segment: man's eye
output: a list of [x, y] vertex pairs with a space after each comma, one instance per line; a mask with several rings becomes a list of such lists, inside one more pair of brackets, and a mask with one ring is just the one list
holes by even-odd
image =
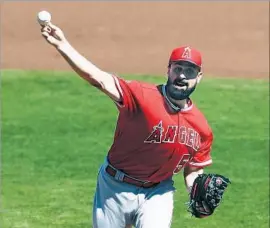
[[182, 72], [182, 68], [178, 67], [176, 68], [175, 69], [175, 73], [179, 74], [180, 73]]
[[185, 71], [189, 74], [193, 73], [193, 70], [189, 68]]

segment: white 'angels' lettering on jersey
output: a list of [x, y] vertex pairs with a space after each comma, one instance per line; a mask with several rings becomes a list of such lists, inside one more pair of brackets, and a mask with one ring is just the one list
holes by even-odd
[[[154, 126], [152, 131], [148, 137], [144, 140], [144, 143], [175, 143], [177, 142], [181, 144], [185, 144], [187, 146], [192, 148], [196, 151], [199, 151], [201, 139], [199, 133], [197, 132], [192, 128], [188, 128], [185, 126], [180, 126], [178, 129], [178, 126], [174, 125], [169, 125], [165, 130], [162, 124], [162, 120], [158, 123], [159, 124]], [[178, 137], [176, 137], [177, 135], [178, 133]]]
[[169, 125], [165, 134], [165, 136], [162, 142], [167, 143], [174, 143], [176, 135], [177, 135], [177, 130], [178, 126], [171, 126]]

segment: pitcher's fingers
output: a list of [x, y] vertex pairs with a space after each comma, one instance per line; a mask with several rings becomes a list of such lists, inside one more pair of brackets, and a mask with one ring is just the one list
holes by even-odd
[[46, 26], [45, 26], [41, 28], [41, 32], [46, 32], [51, 33], [52, 29], [50, 27]]
[[51, 28], [55, 30], [59, 29], [59, 28], [50, 22], [47, 24], [50, 28]]
[[48, 32], [45, 31], [41, 33], [43, 37], [47, 38], [46, 39], [50, 36]]
[[49, 36], [48, 38], [47, 36], [47, 41], [52, 44], [57, 44], [58, 43], [57, 38], [56, 40], [53, 36]]
[[52, 31], [52, 29], [48, 26], [46, 26], [46, 28], [45, 26], [43, 30], [49, 33], [53, 32]]

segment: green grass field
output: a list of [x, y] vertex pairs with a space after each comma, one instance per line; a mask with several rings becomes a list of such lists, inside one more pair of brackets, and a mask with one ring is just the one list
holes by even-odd
[[[1, 72], [1, 123], [2, 129], [1, 142], [2, 162], [0, 228], [76, 228], [91, 227], [91, 215], [93, 195], [95, 190], [97, 171], [104, 159], [112, 141], [117, 111], [110, 99], [72, 73], [25, 71], [9, 71]], [[264, 80], [230, 79], [209, 78], [205, 77], [193, 96], [195, 102], [205, 114], [214, 132], [215, 138], [212, 154], [215, 163], [204, 172], [214, 172], [230, 176], [232, 183], [224, 196], [224, 200], [213, 216], [201, 220], [189, 217], [184, 204], [188, 199], [184, 186], [182, 174], [178, 174], [174, 179], [177, 188], [173, 224], [172, 228], [269, 228], [269, 103], [269, 92], [268, 81]], [[164, 82], [165, 78], [159, 77], [136, 76], [137, 79], [158, 83]], [[130, 76], [126, 78], [136, 78]]]

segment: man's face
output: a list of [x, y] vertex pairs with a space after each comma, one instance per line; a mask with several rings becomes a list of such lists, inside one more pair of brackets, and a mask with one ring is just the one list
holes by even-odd
[[193, 64], [186, 61], [181, 61], [177, 62], [172, 62], [168, 70], [168, 78], [166, 86], [167, 92], [170, 97], [176, 100], [182, 100], [188, 98], [193, 91], [194, 91], [199, 80], [202, 74], [201, 75], [200, 69], [199, 67]]

